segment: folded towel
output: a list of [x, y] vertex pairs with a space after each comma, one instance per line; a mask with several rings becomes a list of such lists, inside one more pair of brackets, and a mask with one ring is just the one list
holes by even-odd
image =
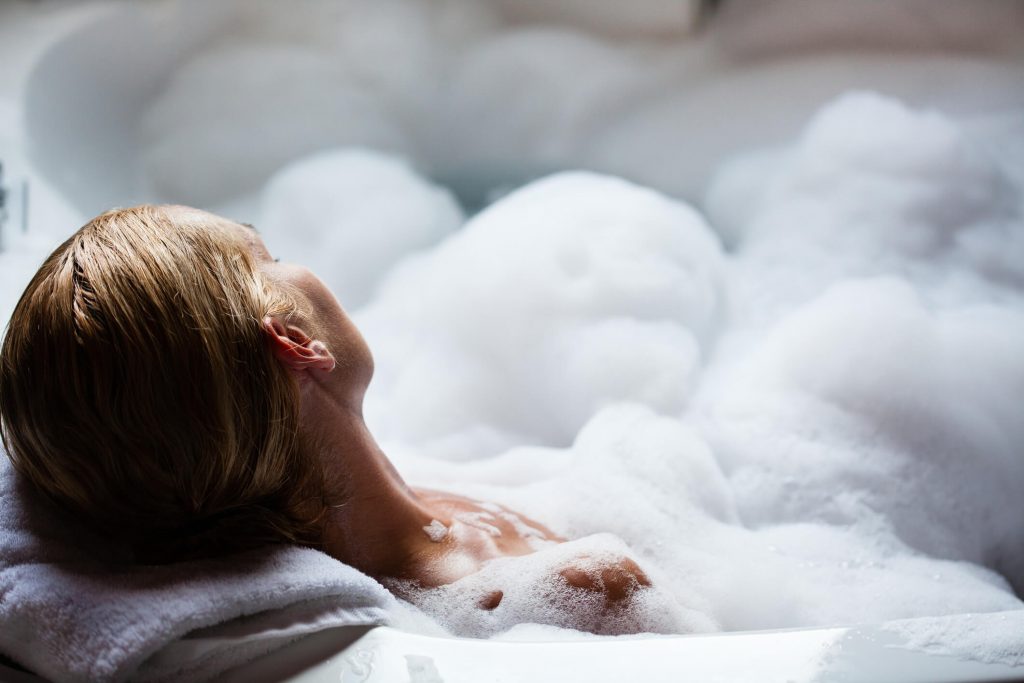
[[[43, 503], [14, 471], [0, 448], [0, 652], [39, 675], [55, 681], [204, 680], [313, 631], [344, 625], [386, 623], [396, 600], [375, 580], [318, 551], [295, 547], [281, 547], [227, 557], [161, 566], [132, 566], [123, 554]], [[216, 634], [207, 627], [231, 621], [232, 625]], [[233, 631], [245, 633], [244, 646], [227, 635]], [[253, 629], [272, 634], [268, 637], [255, 637]]]

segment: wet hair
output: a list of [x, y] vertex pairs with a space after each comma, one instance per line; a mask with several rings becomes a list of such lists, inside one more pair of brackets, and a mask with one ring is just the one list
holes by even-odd
[[296, 381], [274, 357], [260, 326], [265, 315], [289, 316], [297, 311], [296, 298], [261, 276], [244, 238], [229, 221], [186, 207], [144, 205], [102, 213], [77, 231], [47, 258], [17, 303], [0, 351], [0, 435], [15, 469], [43, 495], [105, 535], [128, 544], [142, 562], [169, 562], [279, 542], [316, 545], [321, 475], [297, 443], [298, 397]]

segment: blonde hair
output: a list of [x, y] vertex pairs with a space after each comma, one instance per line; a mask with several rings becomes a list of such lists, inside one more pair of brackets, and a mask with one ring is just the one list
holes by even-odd
[[0, 435], [16, 470], [49, 498], [111, 536], [128, 542], [145, 561], [169, 561], [272, 542], [316, 543], [319, 474], [315, 463], [301, 456], [297, 443], [298, 397], [295, 381], [273, 356], [260, 330], [263, 316], [295, 313], [295, 299], [260, 275], [245, 240], [228, 221], [187, 207], [143, 206], [109, 211], [91, 220], [50, 255], [28, 285], [11, 318], [0, 354]]

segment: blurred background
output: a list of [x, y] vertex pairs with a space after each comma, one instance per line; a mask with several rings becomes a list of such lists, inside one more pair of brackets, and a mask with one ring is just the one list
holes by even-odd
[[0, 6], [0, 157], [4, 203], [3, 243], [9, 251], [23, 231], [64, 234], [103, 209], [146, 201], [186, 203], [258, 223], [266, 184], [286, 166], [325, 149], [354, 148], [381, 153], [376, 167], [393, 160], [449, 193], [462, 211], [471, 214], [511, 189], [553, 171], [579, 168], [614, 174], [700, 205], [709, 179], [723, 161], [740, 150], [769, 147], [791, 139], [821, 104], [847, 89], [870, 89], [972, 121], [1009, 125], [1024, 103], [1024, 4], [1013, 0], [857, 2], [838, 0], [633, 0], [295, 0], [288, 3], [263, 0], [5, 0]]

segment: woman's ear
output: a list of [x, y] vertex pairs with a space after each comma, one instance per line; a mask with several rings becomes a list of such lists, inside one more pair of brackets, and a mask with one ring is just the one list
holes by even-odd
[[303, 330], [295, 326], [286, 324], [274, 317], [268, 316], [263, 319], [262, 329], [276, 358], [288, 368], [296, 372], [315, 369], [330, 372], [336, 367], [336, 361], [323, 342], [310, 338]]

